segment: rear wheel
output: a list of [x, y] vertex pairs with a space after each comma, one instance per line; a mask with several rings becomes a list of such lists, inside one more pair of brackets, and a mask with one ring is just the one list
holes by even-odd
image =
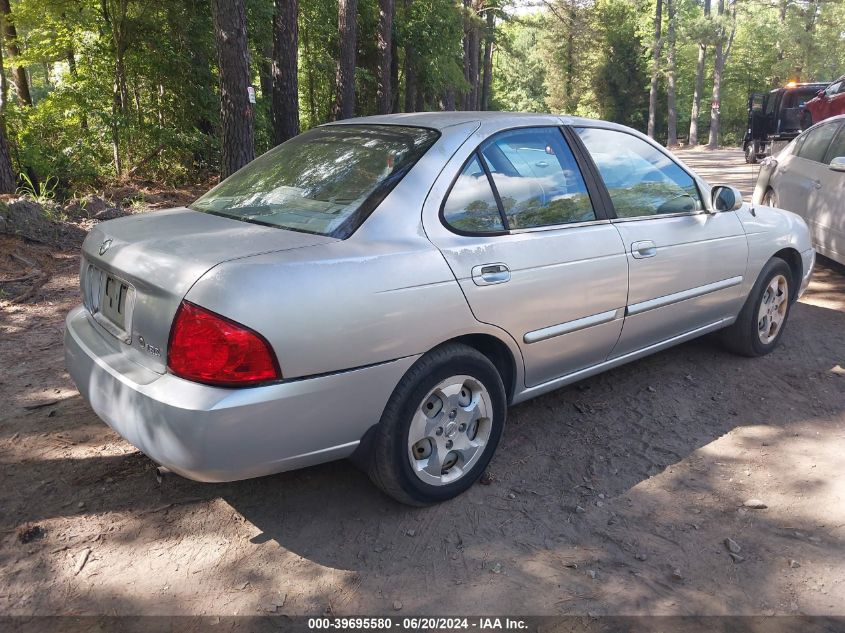
[[764, 195], [762, 201], [763, 205], [771, 207], [777, 207], [778, 205], [777, 195], [773, 189], [769, 188]]
[[436, 349], [422, 357], [406, 374], [394, 390], [374, 435], [368, 472], [373, 482], [387, 494], [401, 502], [412, 505], [427, 505], [452, 498], [468, 489], [483, 472], [495, 451], [503, 430], [506, 416], [506, 397], [501, 378], [492, 362], [475, 349], [459, 344], [449, 344]]
[[778, 258], [772, 258], [763, 269], [735, 323], [723, 331], [722, 340], [729, 350], [739, 354], [751, 357], [761, 356], [769, 353], [776, 347], [785, 328], [791, 306], [792, 286], [792, 273], [786, 262]]
[[745, 149], [745, 162], [750, 164], [757, 163], [757, 155], [758, 149], [756, 141], [751, 141], [746, 144]]

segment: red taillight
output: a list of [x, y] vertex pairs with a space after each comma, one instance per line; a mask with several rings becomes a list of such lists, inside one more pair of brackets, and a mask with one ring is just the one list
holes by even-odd
[[274, 353], [265, 339], [252, 330], [184, 300], [176, 313], [170, 337], [168, 353], [168, 368], [173, 374], [189, 380], [216, 385], [242, 386], [247, 384], [279, 379], [281, 375]]

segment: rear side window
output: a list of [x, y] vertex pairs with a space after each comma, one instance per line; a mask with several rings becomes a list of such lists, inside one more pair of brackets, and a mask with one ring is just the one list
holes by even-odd
[[466, 164], [443, 204], [443, 220], [450, 226], [460, 232], [484, 233], [555, 226], [595, 220], [597, 216], [592, 205], [585, 182], [574, 157], [560, 130], [555, 127], [543, 128], [523, 128], [499, 133], [483, 143]]
[[701, 211], [703, 206], [699, 191], [693, 178], [668, 156], [640, 138], [630, 134], [613, 130], [594, 128], [575, 128], [599, 170], [614, 207], [617, 217], [626, 218]]
[[829, 165], [834, 158], [841, 157], [845, 157], [845, 125], [840, 127], [840, 128], [838, 133], [833, 140], [828, 150], [824, 160], [825, 164]]
[[478, 233], [503, 232], [505, 230], [496, 200], [486, 174], [475, 154], [462, 170], [443, 206], [443, 217], [447, 224], [461, 232]]
[[809, 131], [797, 153], [799, 157], [816, 162], [822, 162], [833, 138], [838, 128], [838, 123], [831, 123], [822, 125]]
[[524, 229], [596, 220], [596, 216], [588, 194], [587, 187], [573, 155], [558, 128], [527, 128], [503, 132], [486, 141], [480, 148], [480, 152], [490, 172], [510, 229]]

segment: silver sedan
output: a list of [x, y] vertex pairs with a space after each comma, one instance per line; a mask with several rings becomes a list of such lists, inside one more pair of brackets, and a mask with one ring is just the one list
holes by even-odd
[[828, 119], [806, 130], [778, 154], [763, 161], [754, 194], [755, 201], [788, 209], [803, 217], [809, 226], [812, 242], [819, 253], [845, 265], [845, 114]]
[[82, 304], [68, 315], [65, 339], [67, 369], [94, 411], [120, 434], [164, 467], [198, 481], [227, 481], [259, 476], [351, 456], [388, 495], [412, 505], [448, 500], [471, 486], [487, 466], [503, 433], [508, 406], [716, 330], [729, 348], [751, 357], [769, 353], [782, 337], [791, 306], [806, 288], [815, 262], [805, 221], [790, 212], [744, 204], [735, 188], [709, 186], [663, 148], [630, 128], [598, 121], [548, 115], [455, 112], [407, 114], [354, 119], [315, 128], [268, 152], [187, 207], [98, 224], [85, 241], [81, 269]]

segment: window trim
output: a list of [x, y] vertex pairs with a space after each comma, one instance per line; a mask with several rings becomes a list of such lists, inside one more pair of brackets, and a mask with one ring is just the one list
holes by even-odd
[[[700, 186], [699, 177], [685, 166], [677, 161], [670, 152], [661, 146], [647, 141], [627, 130], [620, 130], [599, 125], [579, 124], [571, 126], [572, 132], [582, 147], [585, 155], [585, 159], [589, 161], [598, 178], [598, 183], [602, 190], [606, 201], [608, 217], [612, 223], [645, 220], [652, 219], [694, 216], [714, 213], [707, 208], [708, 196], [704, 196]], [[616, 212], [615, 206], [598, 168], [580, 136], [577, 132], [578, 128], [591, 129], [598, 129], [625, 134], [644, 142], [662, 154], [683, 172], [691, 178], [698, 194], [703, 208], [695, 211], [666, 214], [654, 214], [630, 217], [619, 217]]]
[[[559, 125], [532, 125], [530, 126], [515, 126], [495, 131], [480, 142], [461, 165], [451, 182], [439, 205], [438, 216], [440, 222], [449, 232], [466, 237], [483, 237], [504, 236], [581, 227], [608, 223], [611, 219], [605, 211], [604, 201], [600, 188], [595, 184], [593, 174], [585, 169], [590, 166], [584, 162], [580, 147], [575, 147], [564, 129], [569, 126]], [[596, 218], [593, 220], [515, 229], [510, 228], [499, 194], [486, 161], [480, 151], [484, 144], [501, 134], [516, 130], [530, 130], [528, 129], [557, 130], [561, 134], [563, 143], [571, 152], [585, 185]], [[453, 226], [446, 221], [444, 212], [445, 204], [451, 194], [458, 179], [472, 159], [476, 157], [484, 170], [498, 207], [505, 231], [482, 232], [464, 231]]]

